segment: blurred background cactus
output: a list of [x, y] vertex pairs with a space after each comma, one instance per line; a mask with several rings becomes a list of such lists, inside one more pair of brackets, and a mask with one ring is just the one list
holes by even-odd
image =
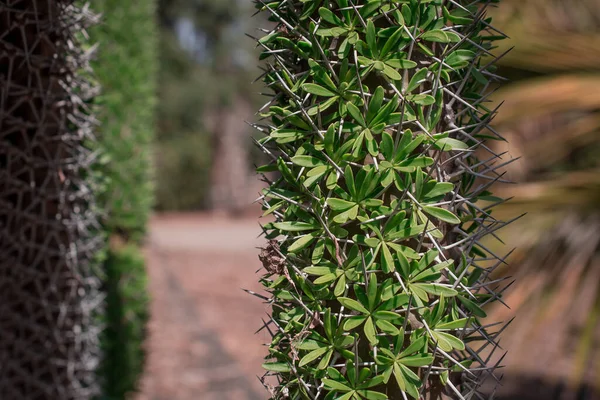
[[[530, 381], [525, 387], [547, 387], [540, 397], [551, 399], [591, 399], [599, 396], [600, 366], [600, 287], [600, 165], [598, 154], [600, 143], [600, 3], [594, 0], [556, 1], [531, 0], [519, 1], [504, 0], [492, 14], [499, 28], [508, 33], [511, 39], [502, 43], [503, 49], [514, 48], [500, 63], [500, 72], [512, 80], [495, 97], [505, 103], [494, 124], [508, 140], [505, 150], [522, 158], [507, 168], [506, 175], [521, 184], [496, 188], [501, 195], [514, 198], [501, 212], [526, 210], [529, 214], [501, 235], [511, 245], [517, 247], [509, 266], [497, 273], [513, 276], [517, 282], [504, 299], [513, 310], [492, 310], [491, 317], [518, 316], [507, 332], [503, 344], [509, 351], [506, 361], [511, 367], [507, 371], [520, 377], [506, 382]], [[505, 393], [520, 389], [507, 387]]]

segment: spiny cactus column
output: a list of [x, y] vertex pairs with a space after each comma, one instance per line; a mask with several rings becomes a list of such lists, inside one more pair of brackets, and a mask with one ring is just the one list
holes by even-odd
[[[257, 40], [267, 67], [263, 77], [271, 93], [270, 100], [261, 110], [264, 120], [255, 127], [265, 135], [257, 143], [272, 161], [258, 172], [277, 171], [278, 177], [260, 197], [266, 213], [276, 217], [264, 226], [269, 243], [260, 256], [266, 272], [262, 279], [272, 306], [271, 319], [263, 326], [273, 335], [265, 368], [278, 379], [276, 386], [264, 379], [273, 399], [394, 399], [483, 398], [479, 391], [482, 381], [494, 376], [495, 365], [488, 365], [487, 359], [496, 348], [499, 329], [482, 326], [483, 305], [498, 299], [503, 284], [489, 281], [489, 273], [504, 260], [483, 246], [481, 239], [506, 224], [492, 217], [490, 207], [497, 201], [486, 189], [500, 178], [495, 171], [503, 162], [482, 141], [500, 138], [488, 125], [495, 112], [486, 107], [486, 96], [496, 80], [492, 59], [485, 59], [495, 40], [503, 37], [485, 17], [486, 5], [495, 1], [421, 0], [341, 0], [257, 1], [255, 5], [277, 25]], [[476, 159], [475, 150], [480, 148], [483, 160]]]
[[87, 68], [86, 56], [79, 50], [77, 39], [90, 18], [86, 10], [77, 8], [72, 0], [7, 0], [0, 5], [0, 398], [37, 400], [56, 399], [89, 399], [97, 391], [93, 372], [97, 364], [97, 333], [92, 324], [92, 315], [97, 303], [96, 295], [98, 283], [92, 271], [92, 260], [99, 244], [93, 235], [97, 228], [93, 211], [93, 198], [87, 181], [90, 155], [85, 145], [91, 138], [90, 128], [93, 121], [87, 112], [84, 103], [90, 89], [79, 73]]

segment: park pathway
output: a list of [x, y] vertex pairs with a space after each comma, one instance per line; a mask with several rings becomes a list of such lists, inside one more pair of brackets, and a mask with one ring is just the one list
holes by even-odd
[[268, 397], [257, 378], [262, 372], [260, 365], [267, 348], [260, 345], [268, 340], [265, 333], [254, 334], [267, 310], [261, 301], [243, 292], [242, 288], [259, 290], [256, 272], [259, 268], [257, 248], [264, 240], [256, 237], [261, 232], [256, 218], [232, 219], [200, 214], [164, 215], [153, 218], [147, 248], [150, 293], [152, 297], [151, 318], [149, 329], [147, 371], [142, 381], [139, 400], [261, 400]]

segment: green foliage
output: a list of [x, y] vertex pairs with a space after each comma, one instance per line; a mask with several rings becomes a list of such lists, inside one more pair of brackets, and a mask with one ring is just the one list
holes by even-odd
[[103, 333], [102, 349], [104, 356], [101, 373], [105, 383], [102, 399], [109, 400], [124, 399], [125, 395], [137, 387], [139, 377], [143, 370], [145, 355], [141, 345], [146, 337], [146, 326], [149, 316], [148, 305], [147, 282], [144, 259], [136, 245], [129, 245], [118, 250], [111, 251], [104, 263], [106, 276], [104, 290], [106, 294], [106, 318], [107, 324]]
[[[255, 125], [264, 135], [257, 144], [273, 161], [257, 169], [260, 173], [277, 172], [277, 177], [261, 196], [265, 215], [272, 214], [276, 220], [263, 226], [270, 243], [260, 256], [266, 271], [261, 281], [271, 296], [272, 318], [265, 326], [273, 336], [264, 368], [279, 378], [279, 385], [271, 388], [272, 399], [365, 399], [436, 398], [442, 394], [455, 398], [472, 398], [496, 366], [486, 364], [487, 351], [496, 349], [496, 335], [481, 325], [482, 307], [500, 296], [488, 279], [490, 260], [502, 260], [479, 243], [480, 238], [505, 225], [491, 216], [489, 182], [499, 178], [494, 163], [499, 157], [481, 142], [499, 137], [487, 124], [496, 112], [485, 107], [489, 86], [498, 80], [493, 64], [481, 59], [503, 35], [494, 30], [485, 16], [486, 1], [397, 0], [393, 1], [307, 0], [256, 2], [257, 8], [270, 16], [276, 27], [257, 40], [268, 66], [263, 78], [273, 95], [261, 111], [266, 122]], [[481, 162], [474, 154], [479, 148], [484, 156]]]
[[139, 240], [143, 235], [152, 205], [152, 177], [151, 148], [153, 137], [156, 82], [156, 42], [157, 36], [154, 18], [154, 0], [146, 0], [134, 3], [111, 0], [103, 0], [95, 3], [95, 11], [104, 13], [102, 22], [91, 31], [92, 40], [100, 46], [94, 65], [97, 79], [100, 83], [102, 92], [97, 102], [101, 111], [99, 117], [101, 124], [99, 135], [102, 147], [104, 163], [103, 172], [107, 179], [107, 188], [102, 199], [109, 217], [105, 222], [110, 232], [121, 232], [134, 240]]
[[110, 243], [104, 264], [105, 274], [106, 313], [103, 322], [105, 329], [101, 343], [105, 352], [100, 371], [103, 381], [103, 398], [124, 399], [127, 393], [134, 391], [143, 367], [144, 354], [142, 350], [148, 303], [145, 293], [146, 276], [140, 250], [153, 200], [151, 149], [154, 136], [154, 115], [156, 83], [156, 45], [155, 0], [128, 2], [117, 0], [101, 0], [94, 3], [95, 11], [103, 13], [102, 22], [90, 32], [92, 40], [99, 46], [94, 65], [97, 79], [102, 89], [98, 102], [100, 126], [99, 131], [100, 152], [103, 162], [98, 172], [104, 179], [104, 189], [100, 197], [100, 203], [105, 211], [105, 217], [102, 222]]

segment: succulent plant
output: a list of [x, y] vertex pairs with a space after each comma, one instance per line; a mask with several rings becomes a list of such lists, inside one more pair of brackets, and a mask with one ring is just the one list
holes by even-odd
[[94, 119], [87, 104], [93, 94], [87, 55], [83, 48], [82, 31], [95, 19], [86, 6], [72, 0], [11, 0], [0, 3], [0, 212], [0, 399], [90, 399], [98, 390], [94, 369], [98, 363], [98, 329], [93, 318], [101, 301], [98, 291], [100, 284], [95, 268], [97, 251], [103, 246], [99, 233], [91, 168]]
[[[521, 156], [520, 160], [507, 169], [505, 174], [520, 185], [501, 185], [493, 190], [514, 200], [496, 209], [496, 215], [509, 215], [522, 210], [528, 211], [527, 217], [502, 232], [508, 246], [519, 245], [510, 258], [510, 265], [495, 271], [495, 277], [511, 276], [517, 281], [504, 295], [510, 311], [498, 304], [488, 309], [489, 318], [497, 320], [519, 316], [504, 334], [503, 347], [509, 350], [503, 388], [496, 393], [501, 398], [527, 398], [533, 386], [539, 398], [551, 398], [559, 393], [562, 398], [594, 399], [600, 397], [600, 363], [600, 348], [596, 345], [600, 332], [600, 293], [598, 289], [600, 269], [600, 161], [597, 156], [600, 146], [600, 96], [586, 96], [600, 89], [600, 71], [596, 66], [600, 61], [598, 22], [600, 18], [600, 4], [592, 0], [517, 1], [505, 0], [493, 11], [495, 25], [510, 33], [510, 39], [502, 42], [496, 52], [516, 47], [499, 62], [499, 67], [511, 81], [493, 96], [504, 106], [492, 125], [510, 142], [511, 156]], [[494, 142], [496, 151], [503, 151], [509, 145]]]
[[265, 67], [263, 79], [269, 90], [269, 102], [260, 110], [261, 120], [254, 126], [265, 135], [256, 142], [270, 160], [257, 170], [269, 184], [260, 197], [265, 213], [275, 218], [263, 226], [268, 244], [259, 256], [266, 271], [261, 280], [269, 296], [262, 296], [273, 308], [265, 327], [272, 335], [263, 380], [273, 399], [392, 399], [483, 398], [480, 385], [493, 374], [497, 364], [486, 362], [496, 348], [502, 324], [483, 325], [484, 305], [499, 299], [505, 285], [488, 277], [505, 260], [491, 251], [479, 241], [507, 224], [492, 217], [492, 207], [501, 201], [487, 190], [502, 177], [495, 171], [504, 163], [483, 141], [502, 138], [488, 125], [497, 111], [486, 106], [489, 93], [501, 79], [495, 74], [494, 59], [485, 58], [503, 34], [491, 27], [485, 6], [496, 1], [428, 0], [289, 0], [257, 1], [255, 6], [276, 24], [257, 40]]

